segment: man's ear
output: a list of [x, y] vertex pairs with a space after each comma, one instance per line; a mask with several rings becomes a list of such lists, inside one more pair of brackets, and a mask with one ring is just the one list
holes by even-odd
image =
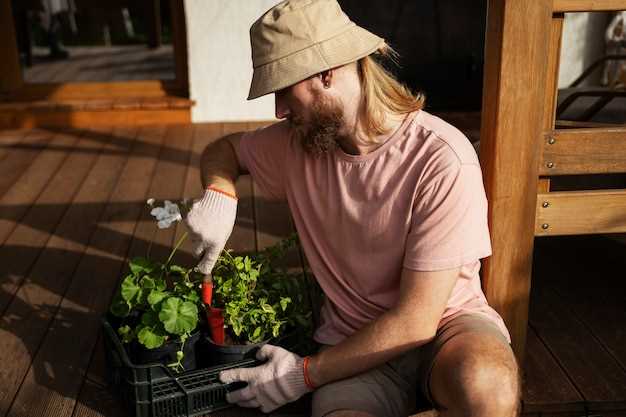
[[331, 68], [330, 70], [326, 70], [321, 72], [319, 75], [324, 88], [330, 88], [332, 80], [333, 75], [333, 71]]

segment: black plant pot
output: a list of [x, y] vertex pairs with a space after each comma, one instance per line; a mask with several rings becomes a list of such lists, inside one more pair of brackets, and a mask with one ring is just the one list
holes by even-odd
[[[180, 340], [175, 339], [166, 341], [160, 348], [148, 349], [144, 346], [138, 343], [131, 344], [131, 357], [133, 362], [137, 364], [161, 363], [165, 365], [177, 362], [176, 353], [180, 348], [181, 343]], [[201, 337], [201, 333], [198, 329], [196, 332], [191, 334], [184, 344], [183, 349], [184, 356], [182, 361], [182, 365], [185, 371], [197, 369], [196, 346]]]
[[207, 366], [211, 366], [222, 365], [246, 359], [255, 359], [256, 352], [264, 345], [268, 343], [269, 340], [253, 344], [239, 345], [226, 345], [214, 343], [210, 337], [205, 337], [204, 340], [205, 347], [207, 354], [203, 361], [206, 361]]

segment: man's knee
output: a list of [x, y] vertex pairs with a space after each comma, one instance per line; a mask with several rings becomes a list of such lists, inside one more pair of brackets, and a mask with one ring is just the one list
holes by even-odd
[[497, 415], [508, 416], [516, 416], [520, 403], [520, 395], [521, 387], [518, 366], [514, 363], [509, 363], [495, 360], [497, 361], [486, 361], [480, 364], [478, 362], [468, 369], [464, 370], [465, 374], [464, 376], [467, 405], [474, 409], [493, 410], [491, 411], [500, 410]]
[[434, 399], [441, 408], [451, 411], [456, 408], [456, 412], [447, 413], [453, 415], [463, 415], [462, 410], [471, 411], [475, 415], [485, 415], [516, 416], [519, 411], [521, 392], [521, 381], [519, 368], [512, 352], [508, 347], [491, 346], [487, 349], [476, 349], [464, 351], [462, 346], [454, 347], [452, 341], [450, 345], [444, 347], [440, 353], [442, 357], [438, 359], [431, 378], [431, 388]]

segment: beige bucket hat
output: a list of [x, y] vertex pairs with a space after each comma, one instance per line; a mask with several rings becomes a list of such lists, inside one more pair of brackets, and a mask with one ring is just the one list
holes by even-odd
[[250, 28], [253, 68], [253, 76], [248, 99], [250, 100], [282, 89], [323, 71], [353, 62], [374, 52], [385, 44], [383, 39], [360, 27], [350, 20], [340, 7], [336, 0], [285, 0], [275, 6], [260, 17]]

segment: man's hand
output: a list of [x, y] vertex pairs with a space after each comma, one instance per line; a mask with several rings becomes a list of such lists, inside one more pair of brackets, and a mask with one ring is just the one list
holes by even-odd
[[263, 365], [252, 368], [239, 368], [220, 372], [220, 380], [224, 383], [230, 383], [238, 381], [243, 381], [248, 383], [247, 387], [228, 393], [226, 398], [229, 403], [235, 403], [242, 407], [260, 407], [264, 413], [268, 413], [285, 404], [296, 400], [311, 390], [305, 383], [304, 370], [304, 359], [299, 356], [280, 347], [265, 344], [257, 353], [256, 357], [260, 360], [268, 360]]
[[210, 274], [233, 229], [236, 217], [237, 199], [234, 195], [209, 187], [202, 198], [194, 203], [185, 220], [193, 245], [193, 252], [196, 257], [204, 254], [197, 268], [204, 274]]

